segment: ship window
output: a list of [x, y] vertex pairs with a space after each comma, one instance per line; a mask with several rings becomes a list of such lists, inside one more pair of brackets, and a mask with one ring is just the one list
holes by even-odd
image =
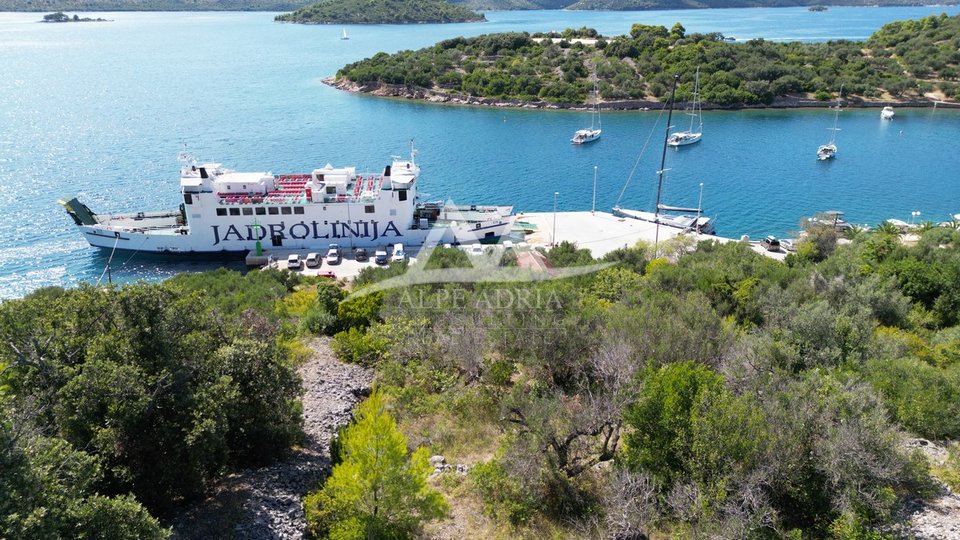
[[233, 208], [229, 209], [230, 216], [236, 216], [240, 215], [240, 209], [238, 208]]
[[266, 209], [263, 207], [256, 207], [255, 210], [256, 215], [265, 215], [266, 213]]
[[216, 211], [216, 215], [219, 216], [226, 216], [227, 214], [227, 209], [223, 208], [217, 208]]
[[365, 208], [365, 213], [374, 213], [375, 211], [375, 205], [366, 205]]
[[407, 192], [406, 190], [402, 190], [398, 192], [398, 195], [399, 201], [406, 201], [407, 199]]
[[281, 210], [281, 214], [286, 215], [290, 215], [291, 213], [291, 208], [289, 207], [281, 207], [280, 212]]
[[279, 208], [275, 207], [269, 207], [268, 209], [268, 213], [271, 215], [277, 215], [279, 212]]
[[336, 187], [334, 186], [327, 186], [326, 191], [327, 194], [335, 194], [336, 192]]
[[193, 202], [192, 195], [188, 193], [184, 193], [184, 200], [185, 204], [192, 204]]
[[242, 214], [246, 216], [253, 215], [253, 209], [248, 207], [244, 207], [246, 208], [242, 208]]
[[293, 208], [294, 214], [304, 214], [304, 208], [302, 207], [295, 207]]

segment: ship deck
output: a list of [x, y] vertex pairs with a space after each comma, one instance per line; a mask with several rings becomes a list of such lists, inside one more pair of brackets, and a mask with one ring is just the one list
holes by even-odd
[[180, 234], [183, 225], [179, 223], [180, 213], [175, 211], [166, 212], [142, 212], [134, 214], [96, 214], [97, 225], [107, 229], [125, 232], [160, 234]]
[[[306, 184], [311, 178], [311, 174], [282, 174], [274, 176], [274, 189], [265, 193], [245, 193], [223, 192], [217, 193], [222, 204], [309, 204]], [[348, 194], [328, 195], [321, 193], [319, 186], [311, 198], [313, 203], [321, 203], [326, 204], [344, 202], [356, 202], [379, 198], [383, 185], [384, 180], [383, 176], [378, 174], [364, 173], [359, 175], [347, 186]]]

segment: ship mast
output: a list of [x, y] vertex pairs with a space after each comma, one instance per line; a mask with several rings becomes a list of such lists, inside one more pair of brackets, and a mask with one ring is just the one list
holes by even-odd
[[674, 100], [679, 74], [675, 74], [671, 92], [669, 107], [662, 152], [660, 168], [658, 172], [658, 185], [655, 210], [654, 215], [654, 220], [656, 224], [655, 241], [655, 249], [657, 248], [659, 237], [659, 228], [660, 224], [659, 217], [660, 203], [663, 177], [665, 165], [665, 159], [667, 148], [667, 143], [671, 127], [671, 122]]

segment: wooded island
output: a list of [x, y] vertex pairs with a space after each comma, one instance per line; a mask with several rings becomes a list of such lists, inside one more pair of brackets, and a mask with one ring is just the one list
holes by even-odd
[[429, 48], [392, 54], [383, 53], [342, 67], [337, 73], [335, 85], [363, 92], [377, 92], [389, 87], [414, 90], [423, 89], [445, 94], [512, 100], [522, 103], [583, 104], [597, 77], [600, 96], [606, 102], [631, 101], [655, 102], [667, 97], [673, 74], [681, 74], [681, 84], [677, 91], [677, 101], [691, 100], [696, 69], [700, 67], [700, 95], [706, 107], [790, 105], [784, 98], [830, 101], [837, 99], [840, 86], [844, 85], [844, 99], [875, 101], [954, 101], [958, 98], [960, 59], [960, 17], [942, 15], [887, 24], [863, 42], [839, 40], [822, 43], [780, 43], [758, 39], [732, 43], [718, 33], [688, 35], [680, 22], [671, 27], [634, 24], [628, 36], [605, 37], [590, 28], [568, 29], [558, 34], [505, 33], [444, 40]]

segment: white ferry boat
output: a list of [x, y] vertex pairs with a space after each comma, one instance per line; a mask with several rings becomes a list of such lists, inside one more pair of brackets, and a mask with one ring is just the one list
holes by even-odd
[[417, 191], [419, 172], [412, 150], [409, 161], [397, 157], [380, 173], [358, 173], [355, 167], [335, 168], [329, 164], [308, 174], [272, 174], [268, 172], [238, 172], [224, 168], [218, 163], [194, 164], [181, 155], [182, 168], [180, 182], [182, 201], [179, 210], [117, 214], [97, 214], [76, 198], [61, 202], [89, 243], [94, 247], [160, 253], [201, 253], [244, 252], [255, 249], [259, 241], [264, 248], [299, 249], [321, 249], [332, 243], [357, 247], [374, 247], [388, 244], [421, 245], [425, 243], [493, 243], [509, 232], [515, 220], [511, 206], [456, 206], [439, 202], [420, 202]]

